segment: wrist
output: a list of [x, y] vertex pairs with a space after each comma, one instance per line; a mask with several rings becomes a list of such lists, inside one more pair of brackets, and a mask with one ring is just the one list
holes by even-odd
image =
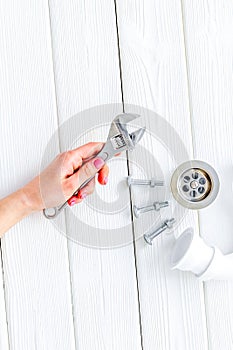
[[35, 211], [33, 208], [33, 204], [28, 191], [26, 187], [23, 187], [23, 188], [17, 191], [16, 194], [19, 206], [20, 206], [20, 210], [23, 216], [27, 216], [31, 214], [31, 213]]
[[42, 210], [43, 208], [40, 191], [39, 188], [39, 181], [38, 177], [34, 179], [20, 190], [21, 200], [22, 205], [24, 209], [28, 214], [28, 215], [32, 213], [32, 212], [36, 212]]

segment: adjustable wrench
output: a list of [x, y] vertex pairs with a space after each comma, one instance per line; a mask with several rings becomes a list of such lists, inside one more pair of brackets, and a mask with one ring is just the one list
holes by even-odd
[[[127, 150], [133, 150], [142, 137], [145, 131], [145, 126], [144, 128], [140, 128], [134, 132], [130, 133], [127, 130], [125, 124], [141, 116], [135, 114], [125, 113], [119, 115], [115, 117], [111, 124], [107, 140], [102, 149], [95, 157], [98, 158], [102, 158], [106, 162], [117, 154]], [[44, 216], [48, 219], [54, 219], [62, 210], [68, 206], [68, 200], [59, 206], [49, 209], [44, 209], [43, 212]], [[73, 196], [76, 196], [80, 190], [88, 184], [94, 177], [94, 176], [85, 181], [73, 194]], [[52, 209], [53, 213], [50, 213]]]

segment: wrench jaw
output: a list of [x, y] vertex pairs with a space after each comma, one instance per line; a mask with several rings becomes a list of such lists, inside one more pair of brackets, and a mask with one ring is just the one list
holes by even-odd
[[144, 128], [141, 128], [130, 134], [129, 135], [131, 139], [134, 146], [134, 148], [139, 141], [140, 141], [144, 134], [146, 130], [146, 127], [142, 127]]
[[126, 124], [140, 117], [140, 115], [138, 114], [129, 113], [126, 113], [118, 115], [114, 120], [116, 119], [116, 123], [117, 122], [117, 118], [120, 124]]
[[120, 115], [116, 116], [111, 125], [108, 137], [111, 141], [114, 148], [117, 149], [114, 146], [115, 143], [121, 142], [121, 147], [117, 147], [120, 153], [121, 152], [127, 150], [133, 150], [142, 137], [145, 131], [145, 127], [138, 130], [130, 134], [129, 133], [125, 124], [126, 124], [135, 119], [140, 117], [140, 115], [136, 114], [125, 113]]
[[122, 131], [127, 134], [127, 138], [129, 135], [125, 126], [124, 125], [135, 119], [140, 117], [141, 116], [137, 114], [123, 113], [125, 114], [121, 114], [115, 117], [111, 124], [110, 131], [109, 129], [108, 139], [110, 139], [117, 135], [122, 133]]

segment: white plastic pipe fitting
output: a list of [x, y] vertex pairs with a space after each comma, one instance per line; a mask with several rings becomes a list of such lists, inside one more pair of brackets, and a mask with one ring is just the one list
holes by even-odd
[[189, 271], [195, 274], [200, 280], [205, 281], [212, 279], [219, 280], [233, 279], [233, 254], [223, 255], [221, 251], [216, 247], [212, 247], [208, 246], [202, 238], [197, 235], [194, 235], [194, 232], [192, 228], [188, 228], [182, 233], [176, 241], [172, 251], [170, 263], [172, 269], [178, 269], [184, 271]]

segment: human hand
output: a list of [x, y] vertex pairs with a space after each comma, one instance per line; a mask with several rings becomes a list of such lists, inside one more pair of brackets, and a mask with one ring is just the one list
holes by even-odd
[[73, 205], [79, 203], [88, 195], [93, 193], [95, 186], [95, 177], [83, 188], [79, 192], [77, 196], [72, 196], [75, 191], [88, 179], [98, 173], [98, 182], [103, 185], [107, 184], [109, 171], [108, 167], [101, 158], [92, 158], [103, 148], [103, 143], [89, 143], [76, 149], [59, 154], [54, 160], [43, 172], [24, 187], [23, 190], [26, 195], [31, 211], [38, 211], [47, 208], [56, 207], [69, 199], [69, 205]]

